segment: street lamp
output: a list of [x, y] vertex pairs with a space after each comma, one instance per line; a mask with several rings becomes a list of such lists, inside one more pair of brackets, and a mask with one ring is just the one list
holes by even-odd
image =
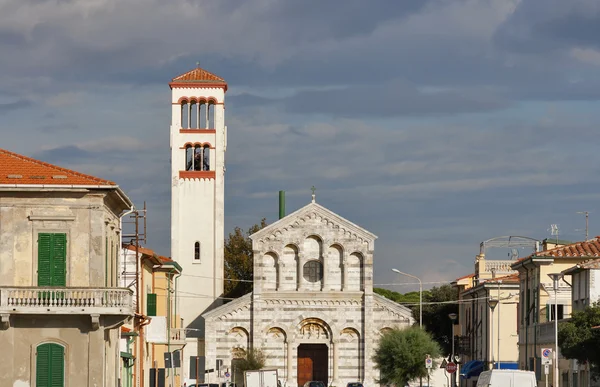
[[562, 274], [558, 273], [547, 274], [553, 280], [554, 300], [554, 316], [555, 334], [554, 363], [554, 369], [553, 386], [558, 387], [559, 385], [559, 380], [558, 357], [558, 320], [557, 295], [559, 280], [562, 276]]
[[495, 299], [489, 299], [488, 302], [491, 312], [491, 319], [490, 317], [491, 325], [491, 341], [490, 339], [491, 345], [491, 362], [492, 370], [494, 367], [494, 346], [493, 348], [494, 341], [493, 336], [494, 330], [493, 319], [493, 315], [495, 307], [499, 304], [499, 300]]
[[413, 275], [402, 272], [397, 269], [393, 268], [392, 271], [398, 274], [404, 275], [415, 279], [418, 280], [419, 284], [419, 309], [420, 313], [419, 318], [419, 325], [422, 329], [422, 280], [417, 277]]
[[[451, 327], [452, 327], [451, 331], [452, 339], [451, 362], [457, 361], [455, 359], [455, 345], [454, 328], [455, 322], [457, 319], [457, 314], [455, 313], [450, 313], [448, 316], [450, 319], [452, 323]], [[452, 376], [452, 385], [456, 387], [456, 378], [454, 374]]]

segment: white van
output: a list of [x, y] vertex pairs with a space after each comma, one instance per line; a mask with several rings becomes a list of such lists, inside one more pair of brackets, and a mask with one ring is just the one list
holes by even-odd
[[511, 370], [495, 370], [485, 371], [480, 374], [477, 383], [477, 387], [537, 387], [536, 375], [533, 371]]

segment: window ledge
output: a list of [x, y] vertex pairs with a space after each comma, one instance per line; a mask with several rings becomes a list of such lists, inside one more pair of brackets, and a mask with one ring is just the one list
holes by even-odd
[[183, 128], [179, 130], [179, 133], [186, 134], [216, 134], [216, 129], [183, 129]]
[[215, 179], [215, 171], [179, 171], [179, 178], [182, 179]]

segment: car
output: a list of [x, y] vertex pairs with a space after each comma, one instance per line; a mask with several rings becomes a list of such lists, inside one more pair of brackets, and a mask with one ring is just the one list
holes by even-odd
[[184, 387], [236, 387], [236, 384], [232, 383], [219, 383], [221, 384], [215, 383], [202, 383], [198, 384], [192, 383], [194, 384], [187, 385]]
[[350, 382], [349, 384], [348, 382], [346, 387], [364, 387], [362, 383], [358, 382]]
[[321, 381], [309, 381], [305, 383], [303, 387], [327, 387], [324, 385], [326, 384]]

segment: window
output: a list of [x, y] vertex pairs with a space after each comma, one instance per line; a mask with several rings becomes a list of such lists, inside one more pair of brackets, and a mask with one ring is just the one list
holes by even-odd
[[195, 242], [194, 251], [194, 260], [196, 261], [200, 261], [201, 255], [200, 246], [200, 242]]
[[211, 170], [210, 169], [210, 149], [209, 145], [204, 145], [203, 150], [203, 161], [202, 170], [207, 171]]
[[147, 296], [147, 316], [156, 316], [156, 303], [157, 295], [152, 293], [148, 293]]
[[[546, 317], [547, 321], [554, 321], [556, 315], [555, 310], [555, 305], [553, 304], [547, 304], [546, 307]], [[557, 305], [558, 313], [558, 320], [562, 320], [564, 317], [564, 305], [560, 304]]]
[[40, 344], [36, 349], [36, 386], [41, 387], [64, 387], [65, 383], [64, 376], [65, 361], [64, 358], [65, 354], [64, 347], [58, 344], [51, 343]]
[[320, 262], [316, 260], [313, 260], [306, 262], [303, 268], [303, 275], [304, 279], [310, 282], [314, 283], [320, 281], [322, 278], [322, 266]]
[[40, 233], [38, 236], [38, 286], [66, 286], [66, 251], [67, 245], [66, 234], [62, 233]]

